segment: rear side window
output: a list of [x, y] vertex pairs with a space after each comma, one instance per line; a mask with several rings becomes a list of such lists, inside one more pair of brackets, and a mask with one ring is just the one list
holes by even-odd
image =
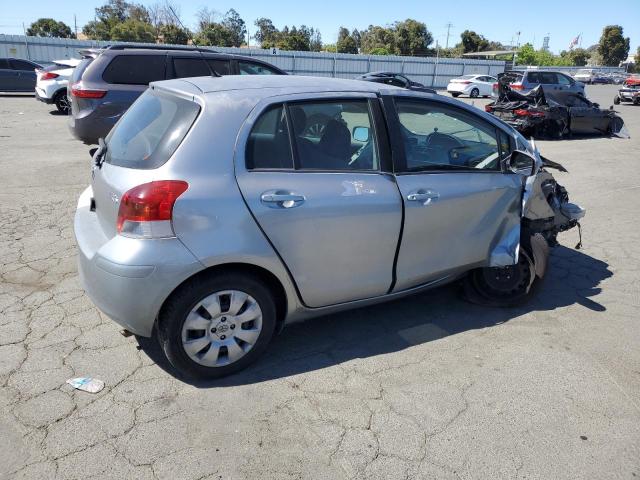
[[184, 138], [194, 122], [200, 110], [199, 105], [194, 102], [161, 92], [153, 90], [147, 90], [128, 110], [106, 138], [107, 150], [105, 157], [105, 162], [116, 166], [139, 169], [151, 169], [159, 167], [169, 159]]
[[11, 62], [14, 70], [27, 71], [36, 69], [34, 65], [26, 61], [13, 59]]
[[[230, 62], [226, 60], [211, 60], [207, 60], [212, 70], [220, 75], [230, 75]], [[207, 74], [210, 75], [210, 73]]]
[[165, 55], [119, 55], [112, 60], [103, 73], [102, 77], [105, 82], [113, 84], [148, 85], [151, 82], [165, 79]]
[[246, 165], [248, 169], [293, 169], [293, 163], [288, 126], [283, 106], [277, 105], [271, 107], [262, 114], [253, 127], [248, 140], [246, 155]]
[[192, 77], [207, 76], [211, 75], [209, 68], [201, 58], [175, 58], [173, 62], [175, 74], [177, 78]]
[[243, 61], [239, 61], [238, 63], [240, 75], [275, 75], [280, 74], [276, 70], [261, 64], [250, 62]]

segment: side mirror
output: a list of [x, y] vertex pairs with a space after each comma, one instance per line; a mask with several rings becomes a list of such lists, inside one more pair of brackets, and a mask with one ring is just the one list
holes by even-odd
[[353, 128], [352, 135], [353, 139], [359, 142], [368, 142], [370, 137], [370, 129], [367, 127], [358, 126]]
[[512, 152], [511, 156], [506, 161], [507, 170], [513, 173], [522, 174], [528, 176], [533, 175], [535, 171], [536, 159], [532, 155], [527, 152], [517, 150]]

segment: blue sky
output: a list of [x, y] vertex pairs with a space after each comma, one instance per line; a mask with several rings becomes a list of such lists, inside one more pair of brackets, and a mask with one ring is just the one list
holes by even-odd
[[[597, 42], [605, 24], [621, 24], [624, 28], [625, 36], [630, 36], [633, 53], [640, 44], [640, 2], [633, 0], [614, 8], [613, 4], [599, 0], [562, 1], [554, 0], [538, 0], [534, 2], [506, 2], [494, 1], [482, 2], [466, 0], [444, 1], [411, 0], [395, 1], [326, 0], [310, 2], [307, 9], [301, 0], [280, 0], [273, 2], [250, 0], [239, 2], [223, 1], [183, 0], [177, 2], [183, 22], [190, 27], [195, 24], [195, 13], [204, 6], [222, 13], [235, 7], [252, 31], [254, 19], [264, 16], [272, 19], [276, 26], [307, 24], [320, 29], [324, 43], [334, 43], [340, 25], [364, 29], [370, 24], [386, 24], [407, 18], [414, 18], [424, 22], [442, 46], [446, 41], [447, 23], [452, 22], [450, 45], [457, 43], [461, 32], [466, 29], [474, 30], [492, 40], [509, 43], [520, 30], [520, 43], [535, 42], [537, 48], [541, 47], [543, 36], [550, 35], [550, 50], [557, 52], [567, 48], [572, 38], [582, 32], [582, 46], [586, 47]], [[26, 0], [18, 2], [1, 0], [0, 33], [15, 34], [22, 33], [22, 21], [27, 26], [38, 17], [52, 17], [65, 22], [73, 28], [74, 13], [77, 18], [79, 28], [93, 18], [94, 8], [104, 2], [97, 0], [70, 1]], [[134, 0], [147, 6], [157, 0]]]

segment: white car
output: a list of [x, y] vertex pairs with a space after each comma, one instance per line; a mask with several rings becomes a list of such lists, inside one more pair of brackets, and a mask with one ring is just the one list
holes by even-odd
[[575, 80], [581, 82], [585, 84], [591, 84], [594, 80], [597, 75], [596, 71], [592, 69], [581, 69], [576, 72], [573, 77]]
[[497, 83], [497, 78], [488, 75], [474, 74], [464, 75], [457, 78], [451, 79], [447, 87], [447, 91], [454, 97], [457, 97], [461, 95], [467, 95], [473, 98], [482, 97], [480, 96], [487, 97], [492, 95], [494, 83]]
[[75, 67], [79, 64], [81, 60], [77, 59], [54, 60], [52, 65], [40, 69], [36, 69], [36, 74], [37, 78], [35, 87], [36, 99], [48, 104], [54, 104], [61, 113], [68, 114], [70, 107], [70, 103], [67, 97], [67, 85]]

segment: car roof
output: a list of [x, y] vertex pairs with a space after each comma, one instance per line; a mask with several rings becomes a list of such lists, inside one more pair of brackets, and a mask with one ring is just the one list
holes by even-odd
[[[236, 75], [232, 76], [212, 77], [193, 77], [159, 82], [163, 88], [170, 90], [183, 90], [186, 81], [202, 93], [208, 93], [234, 90], [265, 89], [287, 89], [288, 93], [327, 92], [362, 92], [377, 93], [391, 89], [403, 90], [403, 89], [389, 85], [357, 80], [321, 77], [286, 75]], [[265, 97], [270, 96], [271, 92], [265, 92]]]

